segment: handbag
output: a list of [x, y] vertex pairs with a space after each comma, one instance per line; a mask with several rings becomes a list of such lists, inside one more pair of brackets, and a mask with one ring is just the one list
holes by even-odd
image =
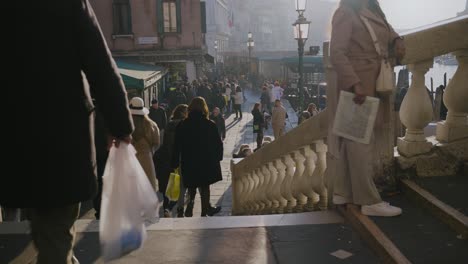
[[180, 192], [180, 176], [179, 169], [176, 169], [172, 174], [171, 172], [166, 192], [166, 197], [171, 201], [177, 201], [179, 200]]
[[260, 132], [260, 126], [258, 125], [253, 125], [253, 133], [257, 133]]
[[375, 48], [378, 55], [382, 58], [380, 72], [376, 84], [376, 92], [380, 94], [387, 94], [392, 93], [395, 89], [394, 73], [393, 68], [387, 58], [382, 54], [382, 50], [377, 39], [376, 33], [370, 24], [368, 19], [361, 15], [361, 19], [364, 23], [369, 32], [374, 43]]

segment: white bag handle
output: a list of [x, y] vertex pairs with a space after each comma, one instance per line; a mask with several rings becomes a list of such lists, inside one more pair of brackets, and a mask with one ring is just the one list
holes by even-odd
[[373, 41], [375, 48], [379, 56], [380, 56], [383, 58], [384, 58], [380, 45], [378, 41], [377, 36], [373, 28], [370, 24], [368, 19], [362, 15], [360, 15], [361, 20], [363, 21], [369, 32]]

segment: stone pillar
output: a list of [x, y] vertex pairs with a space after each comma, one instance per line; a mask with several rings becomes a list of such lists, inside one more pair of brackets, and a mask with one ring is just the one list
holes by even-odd
[[446, 87], [443, 99], [448, 111], [446, 121], [439, 122], [437, 125], [437, 131], [436, 136], [438, 141], [449, 143], [461, 139], [468, 138], [468, 49], [455, 52], [454, 54], [457, 58], [459, 65], [457, 70], [453, 78]]
[[429, 152], [432, 148], [432, 144], [426, 140], [424, 133], [424, 128], [431, 122], [433, 115], [432, 105], [425, 84], [425, 75], [433, 65], [433, 59], [409, 65], [409, 69], [412, 73], [412, 83], [402, 103], [400, 110], [400, 117], [402, 122], [406, 128], [406, 133], [404, 138], [399, 138], [397, 143], [399, 152], [403, 155], [409, 157]]

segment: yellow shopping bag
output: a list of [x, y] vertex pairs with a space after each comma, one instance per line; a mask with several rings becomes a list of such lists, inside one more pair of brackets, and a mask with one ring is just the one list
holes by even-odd
[[171, 172], [166, 192], [166, 197], [171, 201], [178, 201], [180, 193], [180, 176], [179, 169], [176, 169], [172, 174]]

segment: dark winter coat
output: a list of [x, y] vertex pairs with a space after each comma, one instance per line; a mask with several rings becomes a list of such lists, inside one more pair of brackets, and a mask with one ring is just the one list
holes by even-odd
[[217, 116], [211, 115], [210, 118], [216, 125], [218, 130], [219, 136], [224, 140], [226, 137], [226, 130], [225, 121], [224, 117], [220, 114]]
[[177, 126], [175, 140], [175, 146], [171, 164], [173, 168], [177, 168], [180, 163], [181, 169], [181, 173], [183, 180], [185, 186], [191, 188], [209, 185], [222, 180], [222, 176], [220, 162], [223, 158], [223, 145], [216, 126], [213, 122], [207, 119], [199, 112], [191, 112], [188, 118], [183, 121]]
[[[3, 175], [0, 187], [0, 205], [8, 207], [55, 207], [68, 205], [92, 199], [97, 191], [95, 150], [93, 137], [91, 93], [96, 100], [110, 133], [114, 136], [121, 137], [132, 133], [133, 128], [124, 85], [110, 52], [106, 44], [91, 6], [86, 0], [50, 0], [18, 3], [18, 11], [14, 17], [22, 23], [15, 24], [16, 47], [18, 51], [31, 50], [31, 40], [34, 39], [34, 50], [30, 52], [17, 52], [12, 62], [6, 61], [23, 78], [15, 85], [15, 97], [24, 102], [40, 104], [32, 112], [30, 108], [22, 112], [18, 106], [13, 113], [16, 120], [9, 128], [9, 134], [13, 135], [14, 147], [4, 150], [11, 159], [12, 168], [4, 168], [12, 173]], [[86, 76], [91, 87], [84, 86], [82, 71]], [[12, 166], [14, 161], [19, 162], [20, 166]], [[28, 118], [32, 113], [35, 118]]]
[[150, 119], [154, 121], [157, 125], [159, 130], [164, 130], [166, 127], [167, 121], [167, 117], [165, 109], [161, 107], [158, 107], [158, 109], [156, 109], [152, 107], [150, 107], [150, 110], [149, 115]]
[[159, 191], [165, 193], [170, 174], [173, 170], [171, 168], [171, 160], [174, 147], [175, 133], [177, 125], [182, 121], [179, 119], [177, 120], [172, 120], [168, 123], [164, 132], [164, 138], [162, 146], [155, 153], [153, 157], [156, 172], [156, 176], [159, 182]]

